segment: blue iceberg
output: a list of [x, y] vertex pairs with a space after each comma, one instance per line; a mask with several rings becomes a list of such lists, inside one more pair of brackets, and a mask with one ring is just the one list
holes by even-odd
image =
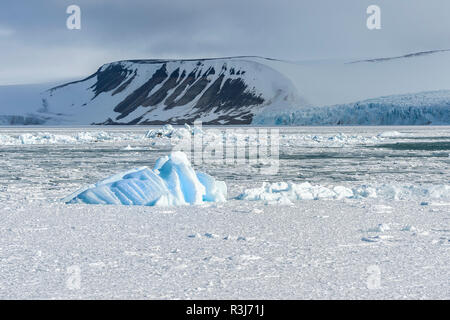
[[142, 167], [114, 175], [95, 184], [86, 187], [63, 199], [67, 203], [104, 204], [139, 205], [150, 206], [163, 206], [197, 204], [205, 202], [221, 202], [226, 201], [227, 189], [225, 182], [215, 180], [212, 176], [200, 172], [196, 173], [192, 167], [186, 155], [182, 152], [174, 152], [169, 155], [158, 159], [153, 169]]

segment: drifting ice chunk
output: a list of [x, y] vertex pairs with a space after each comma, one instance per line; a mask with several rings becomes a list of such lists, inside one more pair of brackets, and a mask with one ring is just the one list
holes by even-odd
[[168, 156], [158, 159], [153, 170], [146, 167], [142, 167], [118, 174], [80, 190], [64, 199], [65, 203], [108, 204], [141, 205], [151, 206], [158, 205], [164, 206], [175, 205], [200, 204], [205, 201], [212, 202], [226, 201], [227, 188], [225, 182], [216, 180], [212, 177], [204, 173], [195, 173], [188, 160], [186, 154], [179, 152], [174, 152]]
[[166, 162], [159, 168], [159, 175], [166, 183], [169, 190], [174, 193], [177, 199], [183, 199], [188, 203], [201, 203], [206, 192], [205, 186], [202, 185], [198, 179], [185, 154], [181, 152], [176, 152], [171, 154]]
[[386, 138], [397, 137], [402, 136], [402, 134], [400, 132], [396, 131], [385, 131], [387, 132], [383, 132], [379, 134], [378, 133], [378, 137]]
[[214, 202], [218, 201], [222, 202], [226, 201], [227, 187], [224, 181], [217, 181], [211, 176], [204, 173], [200, 172], [197, 173], [197, 177], [201, 184], [205, 186], [206, 190], [206, 194], [203, 197], [203, 201]]
[[193, 135], [203, 135], [204, 133], [201, 127], [196, 126], [192, 127], [186, 124], [181, 128], [174, 128], [171, 124], [166, 124], [160, 129], [154, 130], [150, 130], [145, 134], [145, 138], [152, 138], [150, 139], [159, 138], [181, 139], [189, 137]]

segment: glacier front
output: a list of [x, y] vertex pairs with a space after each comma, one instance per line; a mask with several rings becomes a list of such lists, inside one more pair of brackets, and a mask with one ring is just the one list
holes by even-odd
[[226, 201], [227, 189], [225, 182], [216, 180], [210, 175], [200, 172], [196, 173], [192, 167], [185, 153], [181, 152], [173, 152], [169, 155], [158, 159], [153, 170], [147, 167], [138, 168], [114, 175], [95, 184], [86, 187], [63, 199], [68, 204], [78, 203], [93, 204], [111, 204], [157, 206], [164, 206], [198, 204], [205, 202], [221, 202]]
[[450, 90], [439, 90], [407, 94], [386, 96], [349, 103], [327, 106], [320, 106], [306, 107], [288, 111], [284, 110], [276, 110], [260, 113], [255, 116], [252, 124], [261, 125], [286, 125], [309, 126], [357, 125], [446, 125], [450, 123]]

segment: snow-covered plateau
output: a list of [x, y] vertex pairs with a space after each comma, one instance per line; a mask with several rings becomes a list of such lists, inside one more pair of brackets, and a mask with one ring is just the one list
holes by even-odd
[[0, 88], [0, 125], [89, 125], [93, 124], [120, 125], [191, 124], [196, 120], [212, 125], [299, 125], [303, 126], [328, 125], [450, 125], [450, 74], [444, 71], [450, 69], [450, 50], [436, 50], [389, 58], [358, 60], [302, 61], [291, 62], [259, 57], [235, 57], [187, 60], [125, 60], [105, 64], [94, 73], [84, 79], [56, 85], [4, 86]]
[[247, 161], [250, 154], [236, 152], [246, 161], [236, 163], [209, 161], [200, 162], [175, 150], [185, 138], [201, 139], [209, 148], [211, 139], [232, 141], [238, 149], [265, 142], [262, 136], [250, 136], [242, 140], [240, 133], [248, 127], [171, 126], [160, 127], [103, 126], [99, 127], [0, 127], [0, 298], [51, 299], [71, 298], [158, 299], [379, 299], [450, 299], [450, 126], [348, 127], [299, 127], [253, 128], [249, 130], [279, 130], [278, 171], [269, 173], [261, 170], [261, 161]]

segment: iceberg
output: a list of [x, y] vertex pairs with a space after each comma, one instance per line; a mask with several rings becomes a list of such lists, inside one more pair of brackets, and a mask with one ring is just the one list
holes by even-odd
[[200, 172], [196, 173], [192, 167], [185, 153], [181, 152], [173, 152], [168, 156], [162, 157], [157, 160], [154, 168], [142, 167], [119, 173], [97, 183], [86, 187], [63, 199], [65, 203], [101, 204], [159, 206], [171, 206], [201, 204], [205, 202], [221, 202], [226, 201], [227, 189], [225, 182], [216, 180], [208, 174]]

